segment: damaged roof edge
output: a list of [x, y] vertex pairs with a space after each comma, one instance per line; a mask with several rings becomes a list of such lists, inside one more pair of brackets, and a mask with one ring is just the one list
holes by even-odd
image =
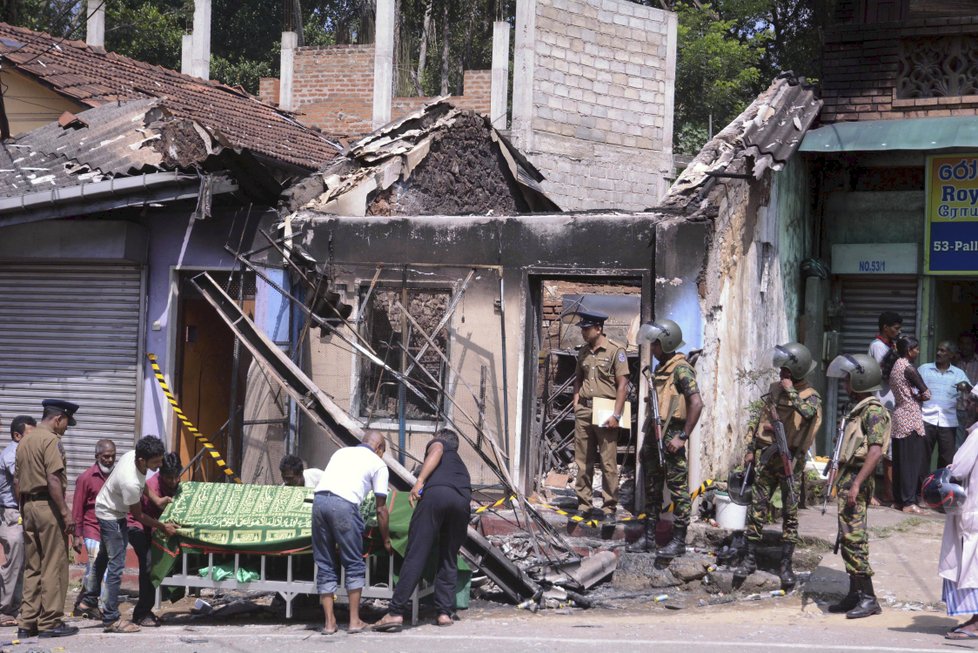
[[[31, 215], [29, 220], [7, 220], [6, 216], [28, 211], [32, 212], [56, 205], [72, 203], [77, 200], [84, 201], [108, 196], [134, 194], [144, 190], [157, 189], [178, 185], [192, 185], [192, 192], [183, 194], [172, 199], [183, 199], [196, 195], [199, 188], [199, 176], [186, 174], [175, 171], [168, 171], [121, 178], [111, 178], [107, 180], [63, 188], [58, 188], [16, 196], [0, 198], [0, 227], [18, 223], [45, 219], [44, 215]], [[234, 192], [239, 188], [230, 178], [222, 175], [217, 177], [212, 193], [219, 194]]]

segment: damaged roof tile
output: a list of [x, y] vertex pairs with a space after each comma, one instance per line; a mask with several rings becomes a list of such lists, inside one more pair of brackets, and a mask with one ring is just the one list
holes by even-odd
[[16, 70], [33, 78], [63, 95], [75, 98], [89, 107], [98, 107], [121, 100], [157, 98], [176, 116], [193, 120], [212, 130], [220, 130], [235, 149], [246, 149], [269, 158], [311, 170], [318, 168], [338, 155], [339, 147], [317, 132], [300, 124], [289, 115], [261, 102], [242, 90], [213, 81], [205, 81], [164, 68], [93, 48], [80, 41], [63, 40], [48, 34], [0, 23], [0, 55]]

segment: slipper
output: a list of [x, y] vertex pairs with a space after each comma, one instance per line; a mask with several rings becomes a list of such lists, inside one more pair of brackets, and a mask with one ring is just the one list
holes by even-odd
[[338, 632], [338, 628], [333, 628], [332, 630], [328, 630], [324, 628], [322, 629], [321, 630], [321, 634], [326, 635], [332, 635], [337, 633]]
[[358, 628], [348, 628], [347, 633], [350, 634], [355, 634], [362, 633], [365, 631], [366, 627], [362, 627]]
[[945, 639], [954, 640], [978, 639], [978, 633], [966, 630], [960, 627], [958, 627], [949, 632], [945, 635]]
[[18, 626], [18, 620], [15, 618], [7, 618], [0, 621], [0, 627], [9, 627]]
[[436, 620], [435, 625], [436, 625], [440, 627], [449, 627], [453, 625], [453, 621], [451, 620], [444, 622]]
[[393, 633], [400, 632], [403, 628], [403, 623], [395, 622], [390, 622], [388, 623], [378, 623], [373, 625], [371, 629], [376, 632], [388, 632]]

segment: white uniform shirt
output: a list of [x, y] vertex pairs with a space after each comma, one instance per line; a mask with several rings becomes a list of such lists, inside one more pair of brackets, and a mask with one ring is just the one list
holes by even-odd
[[357, 505], [359, 505], [371, 490], [378, 496], [387, 496], [389, 472], [385, 462], [364, 444], [340, 449], [333, 454], [315, 490], [317, 493], [327, 491]]

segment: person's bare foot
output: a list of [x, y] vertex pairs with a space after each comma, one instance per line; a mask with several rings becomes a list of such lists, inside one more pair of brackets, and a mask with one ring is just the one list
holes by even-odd
[[327, 635], [331, 635], [336, 633], [338, 629], [337, 625], [334, 621], [333, 623], [326, 623], [322, 631], [322, 634]]
[[453, 624], [453, 620], [451, 616], [446, 614], [439, 614], [435, 623], [439, 626], [450, 626]]
[[347, 634], [355, 634], [360, 633], [370, 626], [370, 625], [365, 622], [359, 620], [356, 622], [351, 622], [348, 627]]

